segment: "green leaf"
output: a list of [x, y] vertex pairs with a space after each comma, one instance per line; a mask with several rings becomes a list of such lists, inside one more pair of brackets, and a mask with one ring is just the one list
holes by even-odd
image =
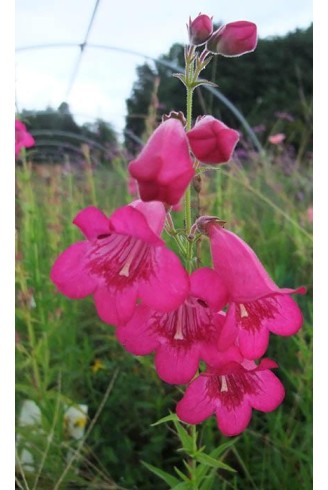
[[214, 468], [228, 470], [226, 471], [236, 472], [235, 470], [228, 465], [219, 461], [208, 455], [203, 453], [198, 453], [195, 457], [197, 461], [201, 463]]
[[190, 480], [180, 469], [175, 466], [174, 465], [174, 469], [179, 476], [183, 481], [190, 482]]
[[156, 422], [152, 424], [151, 423], [151, 427], [155, 426], [168, 422], [173, 421], [177, 421], [179, 420], [176, 414], [172, 413], [171, 414], [160, 419]]
[[213, 82], [209, 81], [205, 79], [199, 79], [197, 80], [191, 84], [192, 89], [193, 88], [196, 88], [197, 86], [204, 85], [208, 85], [214, 87], [218, 87], [218, 85]]
[[143, 461], [140, 462], [151, 472], [163, 480], [168, 484], [170, 488], [176, 488], [176, 486], [180, 483], [178, 479], [170, 474], [150, 464]]
[[184, 482], [180, 482], [178, 485], [173, 488], [173, 490], [191, 490], [193, 487], [191, 481], [190, 483]]
[[213, 475], [213, 473], [205, 477], [204, 481], [201, 486], [200, 489], [201, 490], [212, 490], [215, 478], [215, 472]]
[[182, 425], [179, 421], [175, 421], [174, 424], [176, 429], [183, 448], [188, 454], [193, 454], [194, 450], [193, 440], [192, 436], [189, 435], [187, 431]]
[[180, 73], [176, 73], [171, 76], [178, 78], [185, 86], [187, 86], [186, 82], [186, 78], [184, 74]]
[[211, 457], [216, 458], [217, 458], [222, 454], [228, 449], [230, 448], [237, 442], [238, 438], [236, 438], [222, 444], [213, 450], [210, 454]]

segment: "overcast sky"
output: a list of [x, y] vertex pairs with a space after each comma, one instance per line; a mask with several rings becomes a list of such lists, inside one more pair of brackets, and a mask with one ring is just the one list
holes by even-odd
[[[100, 0], [88, 39], [89, 44], [100, 44], [135, 51], [153, 57], [166, 53], [174, 42], [187, 43], [186, 23], [190, 15], [193, 19], [200, 11], [214, 17], [214, 22], [230, 22], [238, 20], [248, 20], [257, 23], [260, 37], [282, 35], [299, 27], [308, 27], [312, 21], [312, 2], [308, 0], [167, 0], [160, 1], [139, 0]], [[120, 132], [124, 126], [126, 110], [125, 100], [130, 95], [133, 82], [136, 78], [136, 65], [144, 63], [145, 57], [121, 53], [111, 50], [85, 49], [72, 89], [68, 95], [70, 82], [79, 54], [79, 47], [16, 51], [16, 98], [18, 110], [27, 109], [44, 109], [47, 105], [56, 108], [64, 100], [68, 102], [77, 122], [91, 121], [98, 117], [112, 122], [116, 130]], [[16, 0], [16, 48], [53, 43], [83, 43], [95, 5], [97, 0]]]

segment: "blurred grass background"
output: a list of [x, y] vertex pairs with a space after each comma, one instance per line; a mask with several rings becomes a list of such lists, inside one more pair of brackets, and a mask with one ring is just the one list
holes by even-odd
[[[34, 471], [28, 472], [17, 462], [17, 487], [27, 489], [46, 489], [69, 488], [164, 490], [168, 486], [142, 466], [141, 460], [171, 472], [174, 466], [181, 467], [178, 438], [169, 423], [151, 428], [151, 424], [174, 410], [184, 388], [171, 386], [159, 380], [154, 370], [151, 357], [137, 358], [125, 352], [116, 341], [113, 328], [100, 322], [91, 299], [72, 301], [58, 293], [48, 277], [57, 254], [82, 237], [71, 221], [80, 209], [91, 204], [97, 205], [108, 215], [116, 208], [129, 202], [131, 198], [127, 192], [126, 161], [117, 159], [113, 168], [94, 167], [86, 154], [83, 166], [59, 165], [34, 165], [30, 162], [17, 167], [16, 212], [16, 280], [17, 312], [16, 335], [16, 394], [17, 414], [24, 399], [34, 400], [42, 412], [41, 430], [16, 427], [21, 437], [18, 447], [18, 457], [23, 446], [28, 448], [34, 459]], [[203, 213], [217, 215], [228, 222], [226, 227], [239, 235], [251, 245], [275, 281], [282, 287], [307, 286], [307, 296], [296, 298], [304, 314], [304, 326], [296, 336], [285, 338], [272, 335], [268, 355], [279, 363], [278, 375], [286, 387], [286, 400], [274, 413], [265, 414], [254, 411], [251, 425], [223, 455], [223, 460], [237, 470], [235, 475], [219, 470], [213, 488], [275, 490], [312, 488], [312, 160], [306, 155], [290, 158], [282, 146], [269, 148], [261, 155], [248, 149], [243, 155], [216, 171], [210, 170], [203, 175], [201, 201]], [[89, 406], [86, 440], [76, 442], [68, 437], [63, 422], [65, 405], [83, 403]], [[210, 450], [229, 439], [219, 434], [214, 418], [199, 426], [201, 444]], [[208, 247], [204, 238], [202, 245], [205, 265], [210, 265]], [[67, 456], [74, 448], [79, 450], [79, 456], [71, 463]]]

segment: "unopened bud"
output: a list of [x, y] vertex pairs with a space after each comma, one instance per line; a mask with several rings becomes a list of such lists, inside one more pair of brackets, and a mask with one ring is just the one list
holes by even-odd
[[189, 41], [191, 45], [198, 46], [203, 44], [209, 39], [212, 34], [213, 30], [213, 25], [212, 18], [204, 14], [199, 14], [192, 22], [190, 17], [189, 20], [189, 24], [188, 29], [189, 37]]
[[206, 46], [207, 50], [214, 54], [220, 54], [227, 57], [233, 57], [242, 55], [255, 50], [257, 43], [257, 28], [254, 23], [246, 21], [238, 21], [224, 25], [214, 32], [208, 41]]

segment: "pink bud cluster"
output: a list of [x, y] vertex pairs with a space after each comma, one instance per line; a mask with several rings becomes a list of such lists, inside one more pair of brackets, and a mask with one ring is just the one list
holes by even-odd
[[[188, 385], [184, 395], [177, 405], [177, 415], [185, 423], [196, 424], [215, 414], [219, 429], [227, 436], [238, 435], [249, 425], [253, 408], [268, 413], [275, 409], [284, 399], [284, 387], [272, 370], [278, 367], [275, 361], [263, 357], [267, 351], [270, 334], [289, 336], [298, 332], [303, 322], [302, 314], [292, 295], [306, 293], [303, 287], [296, 289], [279, 288], [271, 278], [250, 246], [232, 232], [222, 226], [223, 222], [214, 217], [200, 216], [191, 228], [209, 240], [212, 258], [212, 267], [201, 267], [191, 272], [187, 271], [176, 254], [167, 247], [161, 235], [171, 206], [177, 205], [183, 197], [199, 166], [218, 165], [229, 161], [239, 138], [239, 133], [210, 115], [197, 120], [194, 126], [187, 130], [180, 119], [170, 118], [161, 123], [151, 136], [141, 152], [129, 165], [129, 173], [138, 189], [140, 198], [118, 209], [109, 217], [95, 207], [89, 207], [79, 212], [74, 221], [86, 238], [72, 245], [57, 258], [51, 270], [51, 279], [61, 293], [73, 299], [80, 299], [92, 294], [99, 317], [105, 322], [114, 326], [117, 338], [127, 351], [137, 356], [154, 355], [155, 367], [159, 377], [167, 383]], [[233, 55], [251, 47], [245, 23], [228, 24], [212, 35], [211, 18], [201, 15], [189, 24], [190, 41], [194, 43], [213, 43], [213, 35], [222, 52]]]
[[199, 46], [206, 43], [206, 49], [212, 53], [228, 57], [233, 57], [242, 55], [255, 50], [257, 43], [257, 28], [254, 23], [246, 21], [238, 21], [226, 24], [213, 32], [213, 27], [212, 18], [204, 14], [199, 14], [192, 22], [190, 18], [188, 29], [190, 45]]

